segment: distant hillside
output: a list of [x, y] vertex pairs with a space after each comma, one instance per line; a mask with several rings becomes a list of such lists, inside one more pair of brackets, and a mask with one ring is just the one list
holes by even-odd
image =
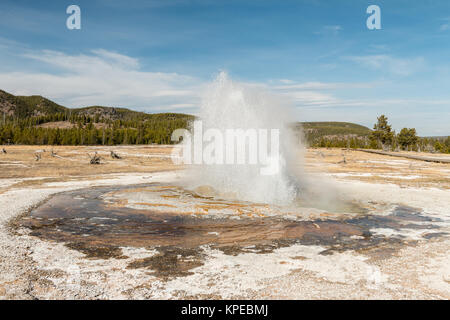
[[68, 108], [55, 103], [47, 98], [40, 96], [15, 96], [0, 89], [0, 117], [4, 114], [8, 117], [23, 119], [32, 117], [53, 118], [50, 116], [62, 115], [68, 119], [71, 117], [86, 117], [94, 119], [97, 122], [105, 122], [118, 120], [129, 121], [168, 119], [191, 119], [191, 115], [172, 113], [149, 114], [142, 112], [135, 111], [124, 108], [120, 108], [101, 106], [92, 106], [80, 108]]
[[371, 130], [364, 126], [347, 122], [302, 122], [297, 124], [297, 128], [302, 128], [307, 143], [311, 146], [321, 146], [328, 141], [336, 141], [340, 140], [345, 141], [364, 141], [370, 134]]
[[[41, 96], [15, 96], [0, 89], [0, 145], [6, 144], [51, 145], [106, 145], [129, 144], [172, 144], [171, 136], [175, 129], [186, 128], [195, 117], [187, 114], [171, 113], [164, 113], [152, 114], [120, 108], [101, 106], [94, 106], [79, 108], [68, 108]], [[369, 148], [376, 148], [369, 137], [371, 130], [361, 125], [347, 122], [304, 122], [292, 124], [297, 129], [305, 144], [312, 147]], [[427, 150], [450, 153], [450, 138], [442, 137], [420, 138], [415, 148], [422, 150]]]
[[357, 135], [366, 136], [370, 134], [371, 130], [364, 126], [357, 124], [346, 122], [302, 122], [298, 124], [304, 129], [305, 133], [319, 134], [322, 135], [342, 135], [353, 134]]
[[51, 101], [43, 97], [39, 96], [15, 96], [4, 91], [0, 90], [0, 113], [3, 113], [9, 116], [20, 118], [35, 116], [40, 116], [57, 113], [64, 112], [68, 109]]
[[174, 130], [180, 128], [186, 128], [194, 116], [186, 114], [170, 113], [151, 114], [129, 110], [130, 109], [99, 106], [93, 106], [81, 108], [68, 108], [55, 103], [50, 100], [40, 96], [16, 96], [0, 90], [0, 144], [32, 144], [69, 145], [89, 145], [148, 144], [152, 143], [161, 144], [172, 144], [171, 135]]

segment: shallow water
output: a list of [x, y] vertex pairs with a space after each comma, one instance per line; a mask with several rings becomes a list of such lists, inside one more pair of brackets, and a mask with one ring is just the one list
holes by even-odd
[[[189, 270], [201, 264], [202, 258], [200, 246], [206, 245], [220, 250], [227, 254], [234, 255], [245, 252], [268, 253], [280, 247], [287, 246], [297, 243], [308, 245], [319, 245], [327, 248], [321, 254], [329, 254], [336, 251], [355, 250], [373, 251], [379, 256], [386, 256], [405, 245], [405, 238], [401, 236], [391, 236], [375, 235], [370, 230], [374, 228], [388, 228], [394, 230], [413, 229], [434, 231], [434, 236], [445, 236], [439, 233], [438, 220], [422, 215], [420, 210], [397, 205], [390, 215], [377, 215], [375, 211], [363, 214], [343, 215], [330, 214], [313, 219], [287, 219], [281, 214], [264, 215], [242, 214], [242, 209], [251, 207], [250, 203], [239, 203], [199, 196], [195, 192], [183, 191], [179, 187], [157, 184], [135, 186], [103, 187], [84, 189], [57, 194], [25, 216], [16, 221], [15, 226], [30, 229], [30, 234], [46, 240], [61, 241], [71, 248], [81, 251], [91, 258], [125, 258], [120, 247], [143, 247], [156, 249], [160, 252], [157, 256], [133, 262], [129, 268], [147, 267], [167, 275], [187, 275]], [[230, 206], [235, 214], [222, 215], [212, 214], [195, 214], [185, 210], [184, 203], [193, 203], [207, 203], [217, 211]], [[259, 213], [272, 208], [260, 204], [253, 204]], [[150, 193], [153, 197], [149, 198], [150, 203], [142, 203], [140, 196], [149, 197]], [[173, 260], [175, 255], [177, 262], [168, 270], [166, 264]], [[138, 197], [134, 203], [129, 203], [133, 197]], [[181, 210], [175, 206], [179, 201]]]
[[[103, 196], [113, 192], [134, 190], [129, 187], [102, 187], [66, 192], [55, 196], [20, 220], [21, 225], [32, 229], [32, 235], [54, 240], [92, 242], [100, 244], [119, 246], [149, 246], [172, 245], [188, 247], [195, 247], [203, 244], [230, 245], [237, 243], [244, 246], [251, 244], [268, 242], [281, 239], [300, 239], [309, 235], [316, 234], [323, 238], [332, 238], [341, 235], [351, 236], [364, 234], [362, 228], [345, 223], [334, 221], [291, 221], [276, 217], [249, 217], [244, 215], [238, 219], [231, 219], [226, 217], [212, 218], [199, 217], [180, 212], [179, 214], [149, 209], [139, 209], [114, 205], [105, 201]], [[222, 204], [227, 202], [212, 201], [194, 194], [192, 197], [199, 198], [210, 204]], [[138, 186], [140, 190], [146, 187], [163, 187], [159, 185]], [[228, 203], [233, 208], [236, 203]]]

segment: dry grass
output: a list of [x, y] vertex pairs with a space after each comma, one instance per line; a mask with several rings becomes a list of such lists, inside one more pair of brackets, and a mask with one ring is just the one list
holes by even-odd
[[[169, 157], [173, 148], [169, 146], [140, 146], [116, 146], [112, 147], [104, 146], [62, 146], [58, 147], [46, 146], [0, 146], [7, 150], [7, 154], [0, 154], [0, 179], [17, 179], [21, 180], [14, 186], [38, 185], [42, 183], [73, 180], [92, 180], [105, 174], [136, 172], [152, 172], [166, 170], [180, 169], [180, 166], [174, 165]], [[398, 158], [349, 150], [323, 149], [308, 149], [305, 155], [306, 161], [306, 170], [310, 172], [323, 172], [335, 175], [339, 178], [352, 179], [371, 182], [394, 183], [402, 186], [450, 188], [450, 165]], [[88, 154], [92, 155], [96, 152], [102, 157], [102, 165], [90, 165]], [[109, 154], [112, 149], [122, 157], [122, 159], [112, 159]], [[36, 162], [35, 153], [41, 153], [41, 159]], [[58, 157], [52, 157], [51, 152], [52, 148]], [[423, 153], [422, 156], [434, 156]]]
[[[151, 172], [165, 170], [172, 170], [178, 168], [169, 158], [172, 148], [163, 146], [126, 146], [104, 147], [88, 147], [82, 146], [78, 147], [68, 146], [53, 147], [51, 146], [4, 146], [8, 154], [0, 154], [0, 179], [6, 179], [43, 178], [38, 180], [26, 180], [21, 183], [36, 184], [36, 181], [64, 181], [68, 179], [79, 178], [92, 178], [97, 175], [116, 173], [139, 172]], [[88, 164], [90, 159], [88, 154], [93, 155], [96, 151], [102, 158], [101, 164], [97, 165]], [[111, 149], [120, 155], [123, 159], [112, 159], [110, 155]], [[41, 154], [41, 159], [36, 161], [35, 153]], [[54, 158], [51, 153], [52, 149], [58, 155]]]
[[[450, 164], [434, 163], [404, 158], [400, 158], [374, 154], [344, 149], [322, 149], [309, 149], [306, 155], [306, 166], [308, 171], [317, 172], [326, 172], [343, 178], [370, 182], [385, 183], [394, 183], [402, 186], [421, 187], [436, 187], [446, 189], [450, 189]], [[413, 153], [421, 156], [436, 157], [436, 155], [424, 153]], [[450, 159], [449, 155], [438, 155], [442, 158], [448, 157]]]
[[[56, 128], [63, 129], [69, 129], [77, 127], [77, 124], [73, 123], [69, 121], [57, 121], [53, 122], [48, 122], [41, 124], [35, 127], [45, 128], [49, 128], [56, 129]], [[95, 123], [93, 124], [96, 129], [107, 128], [108, 126], [107, 124], [103, 123]], [[85, 126], [82, 127], [86, 127], [86, 124]]]

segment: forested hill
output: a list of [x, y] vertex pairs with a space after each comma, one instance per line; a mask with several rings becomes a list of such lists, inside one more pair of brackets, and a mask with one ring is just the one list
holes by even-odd
[[[121, 108], [98, 106], [79, 108], [68, 108], [41, 96], [15, 96], [4, 91], [0, 90], [0, 144], [63, 145], [106, 145], [129, 144], [172, 144], [171, 135], [175, 129], [186, 128], [195, 117], [187, 114], [171, 113], [164, 113], [152, 114]], [[380, 147], [374, 132], [368, 128], [357, 124], [345, 122], [304, 122], [292, 124], [302, 133], [306, 146], [316, 147], [376, 148]], [[407, 133], [412, 131], [405, 131], [403, 137], [398, 137], [392, 132], [393, 146], [398, 146], [397, 141], [413, 138], [411, 143], [415, 149], [442, 152], [450, 152], [450, 138], [443, 137], [415, 139], [415, 134], [409, 138]]]
[[[330, 147], [353, 148], [366, 148], [377, 149], [381, 147], [378, 141], [380, 133], [375, 130], [372, 130], [364, 126], [347, 122], [305, 122], [296, 124], [297, 128], [301, 128], [306, 144], [311, 147]], [[392, 151], [401, 149], [407, 150], [450, 153], [450, 137], [417, 137], [416, 132], [414, 128], [405, 128], [397, 133], [391, 132], [391, 140], [389, 145]]]
[[367, 127], [357, 124], [346, 122], [302, 122], [297, 124], [297, 128], [301, 128], [305, 139], [308, 145], [314, 147], [344, 147], [363, 148], [368, 146], [369, 139], [368, 138], [372, 131]]
[[21, 119], [41, 117], [56, 118], [60, 118], [81, 117], [89, 117], [101, 122], [105, 122], [117, 120], [122, 120], [126, 121], [133, 120], [149, 120], [156, 117], [163, 117], [168, 116], [181, 118], [192, 117], [189, 115], [170, 113], [156, 114], [149, 114], [142, 112], [135, 111], [124, 108], [120, 108], [101, 106], [93, 106], [78, 108], [68, 108], [60, 105], [44, 97], [35, 95], [33, 96], [15, 96], [0, 89], [0, 115], [3, 116], [3, 114], [10, 118]]
[[193, 115], [174, 113], [165, 113], [151, 114], [129, 110], [130, 109], [99, 106], [93, 106], [81, 108], [67, 108], [41, 96], [15, 96], [4, 91], [0, 90], [0, 144], [24, 144], [89, 145], [102, 144], [106, 145], [123, 144], [146, 144], [150, 143], [165, 144], [171, 143], [170, 138], [173, 131], [179, 128], [186, 128], [189, 121], [193, 119]]
[[[150, 114], [127, 109], [99, 106], [93, 106], [81, 108], [67, 108], [41, 96], [16, 96], [0, 90], [0, 144], [44, 144], [67, 145], [90, 145], [101, 144], [105, 145], [126, 144], [171, 143], [170, 138], [173, 131], [178, 128], [186, 128], [194, 116], [185, 114], [169, 113]], [[313, 146], [346, 146], [351, 142], [352, 146], [363, 147], [366, 143], [370, 129], [353, 123], [333, 122], [308, 122], [295, 124], [297, 128], [303, 128], [308, 145]]]
[[43, 97], [39, 96], [15, 96], [4, 91], [0, 89], [0, 114], [5, 114], [6, 116], [13, 117], [21, 119], [27, 117], [55, 114], [56, 113], [63, 113], [68, 109], [51, 101]]
[[302, 122], [298, 124], [303, 128], [306, 133], [312, 134], [323, 135], [354, 135], [367, 136], [371, 133], [371, 129], [361, 125], [353, 123], [345, 122]]

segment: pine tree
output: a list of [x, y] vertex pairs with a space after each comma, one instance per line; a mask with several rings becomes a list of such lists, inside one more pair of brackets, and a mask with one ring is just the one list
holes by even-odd
[[384, 149], [387, 146], [392, 146], [395, 133], [392, 130], [391, 125], [388, 124], [388, 119], [385, 115], [381, 115], [381, 116], [377, 118], [377, 122], [374, 126], [373, 130], [370, 136], [372, 146], [375, 145], [374, 140], [376, 143], [378, 149], [380, 147]]

